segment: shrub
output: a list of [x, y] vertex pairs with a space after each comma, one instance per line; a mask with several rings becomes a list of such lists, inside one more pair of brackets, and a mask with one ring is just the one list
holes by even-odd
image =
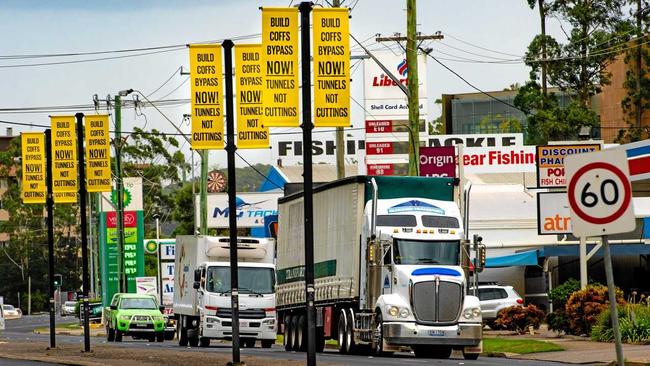
[[546, 322], [548, 325], [549, 330], [555, 331], [560, 334], [563, 333], [567, 333], [569, 328], [569, 320], [563, 308], [555, 310], [554, 312], [546, 314]]
[[572, 293], [576, 291], [580, 290], [580, 282], [574, 278], [570, 278], [562, 284], [552, 289], [549, 293], [549, 299], [553, 304], [555, 309], [563, 310], [567, 301]]
[[[569, 321], [569, 329], [572, 334], [579, 335], [590, 335], [592, 326], [596, 323], [601, 312], [609, 307], [608, 294], [608, 290], [606, 286], [598, 285], [590, 285], [583, 290], [575, 291], [569, 298], [565, 306], [565, 311]], [[617, 303], [621, 305], [625, 304], [622, 291], [617, 288], [616, 293]]]
[[525, 333], [531, 325], [535, 329], [539, 328], [541, 321], [544, 317], [544, 312], [540, 310], [533, 304], [529, 304], [527, 307], [517, 306], [513, 306], [500, 310], [498, 314], [495, 323], [498, 327], [502, 329], [515, 331], [521, 334]]
[[[632, 305], [618, 306], [619, 324], [622, 341], [627, 343], [646, 344], [650, 344], [650, 307], [645, 305], [637, 304]], [[614, 337], [611, 323], [610, 310], [606, 308], [599, 316], [597, 322], [592, 329], [591, 338], [596, 341], [607, 342], [613, 341]]]

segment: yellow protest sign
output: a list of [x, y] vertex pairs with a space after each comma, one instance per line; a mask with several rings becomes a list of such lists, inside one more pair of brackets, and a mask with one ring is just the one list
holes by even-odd
[[[52, 174], [52, 187], [53, 193], [61, 193], [66, 192], [73, 193], [77, 193], [77, 147], [75, 123], [75, 116], [51, 116], [51, 142]], [[63, 203], [70, 202], [71, 196], [65, 201], [57, 200], [57, 195], [55, 194], [55, 203]], [[58, 197], [62, 198], [61, 194]]]
[[24, 204], [42, 204], [46, 202], [46, 164], [45, 137], [44, 133], [36, 132], [27, 132], [21, 134], [22, 164], [22, 191], [21, 196]]
[[270, 144], [269, 139], [269, 130], [267, 126], [263, 126], [262, 120], [264, 116], [262, 102], [263, 80], [261, 73], [262, 66], [261, 59], [262, 45], [258, 44], [244, 44], [235, 46], [235, 64], [237, 111], [237, 148], [269, 148]]
[[263, 125], [267, 127], [299, 127], [298, 105], [299, 101], [299, 88], [298, 37], [298, 8], [268, 8], [264, 7], [262, 11], [262, 35], [263, 55], [262, 71], [264, 79], [263, 101], [264, 111]]
[[349, 34], [349, 20], [347, 8], [315, 8], [313, 12], [313, 51], [314, 89], [314, 127], [347, 127], [351, 125], [350, 118], [350, 86], [349, 63], [350, 57]]
[[110, 149], [109, 124], [108, 115], [87, 115], [85, 118], [85, 143], [86, 165], [86, 186], [88, 192], [112, 192], [112, 187]]
[[191, 124], [192, 134], [191, 140], [193, 149], [222, 149], [224, 146], [223, 95], [222, 72], [222, 49], [220, 45], [189, 45], [190, 61], [191, 103]]
[[54, 192], [53, 194], [53, 198], [55, 203], [76, 203], [77, 201], [77, 193], [75, 192]]

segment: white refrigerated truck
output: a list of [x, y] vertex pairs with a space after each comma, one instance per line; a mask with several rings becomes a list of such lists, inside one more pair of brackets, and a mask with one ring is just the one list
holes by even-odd
[[[340, 353], [351, 353], [360, 345], [368, 345], [379, 355], [397, 351], [408, 345], [418, 357], [448, 358], [453, 348], [461, 350], [467, 359], [476, 359], [482, 350], [482, 320], [478, 298], [467, 293], [467, 266], [461, 266], [464, 233], [458, 205], [454, 201], [454, 179], [446, 178], [356, 176], [315, 187], [313, 196], [316, 328], [316, 350], [322, 350], [326, 339], [337, 339]], [[282, 323], [286, 350], [302, 350], [306, 348], [306, 320], [304, 266], [303, 193], [299, 191], [279, 199], [277, 274], [277, 299], [278, 321]]]
[[[177, 317], [177, 332], [180, 346], [209, 346], [211, 339], [232, 339], [230, 268], [229, 256], [230, 250], [229, 237], [195, 236], [176, 237], [174, 292], [174, 312]], [[237, 241], [238, 253], [239, 307], [239, 332], [242, 346], [254, 347], [256, 340], [260, 340], [262, 347], [268, 348], [275, 342], [277, 331], [274, 287], [275, 283], [275, 268], [274, 263], [275, 241], [271, 239], [238, 237]]]

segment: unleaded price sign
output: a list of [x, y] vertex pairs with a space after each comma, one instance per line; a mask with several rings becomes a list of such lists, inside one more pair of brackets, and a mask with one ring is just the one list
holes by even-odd
[[314, 127], [350, 127], [350, 92], [349, 85], [350, 80], [349, 69], [350, 52], [349, 39], [349, 17], [347, 8], [315, 8], [313, 12], [313, 59], [314, 81]]
[[262, 101], [263, 83], [263, 79], [261, 75], [262, 65], [261, 61], [262, 45], [258, 44], [244, 44], [235, 46], [235, 68], [237, 104], [237, 148], [269, 148], [270, 144], [269, 139], [269, 131], [268, 127], [263, 125], [263, 119], [264, 115]]
[[52, 178], [52, 187], [55, 203], [71, 203], [76, 202], [76, 193], [78, 189], [77, 174], [77, 147], [75, 121], [75, 116], [51, 116]]
[[222, 149], [224, 145], [223, 135], [224, 131], [222, 98], [223, 94], [222, 75], [222, 56], [221, 45], [189, 45], [190, 61], [191, 101], [191, 133], [192, 149]]
[[299, 97], [298, 52], [298, 8], [269, 8], [263, 7], [262, 12], [262, 41], [263, 49], [262, 72], [264, 80], [263, 100], [264, 114], [263, 124], [267, 127], [299, 127], [298, 109]]
[[44, 133], [36, 132], [26, 132], [21, 134], [22, 158], [22, 200], [24, 204], [42, 204], [46, 202], [46, 164], [45, 137]]
[[110, 148], [109, 129], [108, 115], [87, 115], [85, 118], [85, 142], [87, 185], [87, 192], [112, 192]]

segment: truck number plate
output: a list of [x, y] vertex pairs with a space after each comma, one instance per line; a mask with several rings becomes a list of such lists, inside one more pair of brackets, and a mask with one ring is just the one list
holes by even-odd
[[445, 334], [443, 330], [429, 330], [429, 335], [432, 336], [444, 336]]
[[239, 321], [240, 327], [247, 327], [249, 326], [249, 322], [244, 322], [240, 321], [240, 323]]

